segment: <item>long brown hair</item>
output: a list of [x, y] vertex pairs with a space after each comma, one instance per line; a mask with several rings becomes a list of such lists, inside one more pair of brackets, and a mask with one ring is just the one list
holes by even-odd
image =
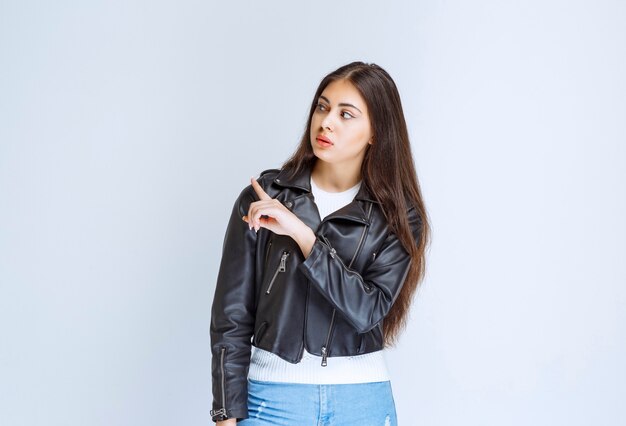
[[[365, 63], [357, 61], [343, 66], [324, 77], [320, 83], [312, 102], [305, 131], [296, 150], [282, 167], [294, 175], [303, 169], [312, 167], [317, 159], [313, 152], [310, 139], [311, 119], [321, 93], [332, 82], [339, 80], [346, 80], [352, 83], [364, 99], [368, 107], [373, 136], [373, 144], [368, 145], [361, 167], [361, 176], [362, 182], [379, 203], [392, 232], [396, 234], [411, 258], [410, 269], [400, 292], [390, 311], [383, 321], [383, 333], [386, 346], [392, 345], [405, 325], [411, 301], [419, 283], [423, 280], [425, 272], [425, 252], [430, 240], [430, 227], [423, 201], [412, 155], [408, 133], [400, 98], [396, 85], [388, 73], [378, 65]], [[407, 215], [408, 203], [415, 206], [419, 221], [419, 233], [415, 238], [410, 228]]]

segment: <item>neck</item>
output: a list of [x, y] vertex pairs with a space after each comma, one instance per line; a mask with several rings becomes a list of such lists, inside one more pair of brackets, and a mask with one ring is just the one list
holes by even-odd
[[329, 192], [339, 192], [344, 191], [353, 187], [361, 180], [360, 165], [351, 167], [344, 164], [334, 164], [325, 162], [318, 159], [315, 163], [311, 172], [311, 176], [317, 186], [323, 190]]

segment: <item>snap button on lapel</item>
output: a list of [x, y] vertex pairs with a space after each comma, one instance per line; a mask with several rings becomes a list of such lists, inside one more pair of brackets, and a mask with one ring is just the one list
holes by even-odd
[[289, 209], [291, 208], [293, 204], [292, 201], [287, 201], [283, 204]]

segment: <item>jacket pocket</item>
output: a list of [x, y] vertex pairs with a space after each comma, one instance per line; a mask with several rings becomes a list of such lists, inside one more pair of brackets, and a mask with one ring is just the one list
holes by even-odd
[[286, 260], [290, 253], [287, 251], [283, 251], [283, 252], [281, 256], [280, 262], [273, 275], [267, 287], [266, 294], [270, 294], [270, 293], [275, 282], [278, 276], [278, 274], [286, 271]]

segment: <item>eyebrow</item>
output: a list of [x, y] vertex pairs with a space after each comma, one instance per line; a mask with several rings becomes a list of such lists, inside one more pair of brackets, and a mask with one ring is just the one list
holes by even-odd
[[[347, 103], [339, 103], [338, 106], [345, 106], [354, 108], [362, 114], [361, 110], [359, 109], [355, 106], [351, 104]], [[328, 103], [330, 103], [330, 102], [325, 96], [321, 95], [319, 97]]]

